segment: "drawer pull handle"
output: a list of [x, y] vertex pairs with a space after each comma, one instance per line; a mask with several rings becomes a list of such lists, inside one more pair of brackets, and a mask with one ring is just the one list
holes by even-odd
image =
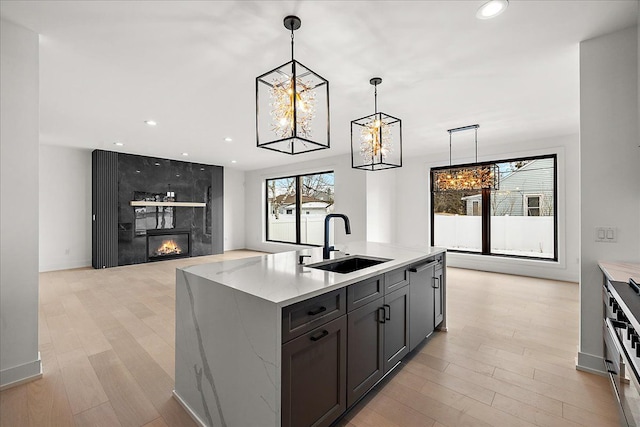
[[433, 277], [434, 281], [434, 284], [431, 286], [436, 289], [440, 288], [440, 278], [438, 277]]
[[[391, 320], [390, 315], [391, 310], [390, 309], [390, 305], [386, 304], [383, 305], [385, 316], [385, 320]], [[387, 315], [387, 309], [389, 310]]]
[[326, 307], [322, 306], [314, 310], [309, 311], [308, 314], [308, 315], [313, 316], [317, 315], [327, 310]]
[[432, 261], [417, 267], [410, 268], [409, 271], [414, 273], [418, 273], [427, 269], [439, 263], [437, 262], [439, 261]]
[[[386, 311], [384, 307], [380, 307], [377, 309], [378, 313], [378, 322], [381, 323], [386, 323]], [[379, 311], [382, 310], [382, 313]]]
[[317, 341], [324, 337], [328, 335], [330, 333], [326, 330], [323, 330], [320, 334], [315, 336], [311, 336], [310, 339], [312, 341]]

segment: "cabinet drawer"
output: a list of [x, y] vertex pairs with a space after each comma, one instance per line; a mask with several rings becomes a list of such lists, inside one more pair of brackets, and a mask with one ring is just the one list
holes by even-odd
[[409, 273], [407, 268], [402, 268], [384, 274], [384, 281], [385, 295], [393, 291], [409, 284]]
[[380, 275], [351, 285], [347, 289], [347, 311], [351, 311], [364, 305], [384, 295], [384, 275]]
[[346, 306], [345, 289], [342, 288], [283, 308], [282, 315], [282, 343], [286, 342], [294, 338], [342, 315], [346, 313]]

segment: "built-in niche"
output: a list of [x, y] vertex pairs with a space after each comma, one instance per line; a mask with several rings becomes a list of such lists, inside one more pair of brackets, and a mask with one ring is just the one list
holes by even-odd
[[[144, 206], [134, 206], [134, 231], [136, 236], [147, 235], [147, 230], [170, 229], [175, 228], [175, 207], [162, 205], [144, 205]], [[169, 203], [175, 201], [175, 192], [168, 191], [165, 193], [154, 193], [135, 191], [133, 197], [133, 201], [137, 201], [161, 203]]]
[[[93, 154], [94, 178], [94, 267], [98, 268], [141, 263], [165, 259], [222, 253], [223, 249], [223, 167], [96, 150]], [[117, 253], [117, 265], [112, 255], [105, 262], [99, 259], [101, 253], [112, 254], [115, 249]], [[168, 234], [175, 234], [172, 239], [157, 240]], [[112, 243], [115, 239], [108, 236], [117, 235], [117, 247]], [[101, 245], [101, 241], [110, 241], [108, 245]], [[99, 212], [98, 206], [102, 206], [103, 212]], [[100, 160], [108, 157], [108, 162]]]

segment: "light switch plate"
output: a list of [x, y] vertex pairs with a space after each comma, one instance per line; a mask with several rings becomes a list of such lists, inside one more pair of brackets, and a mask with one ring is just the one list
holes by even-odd
[[614, 227], [596, 227], [595, 232], [595, 242], [613, 243], [617, 242], [617, 229]]

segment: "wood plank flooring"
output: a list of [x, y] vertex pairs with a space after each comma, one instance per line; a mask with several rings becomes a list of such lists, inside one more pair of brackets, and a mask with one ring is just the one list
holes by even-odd
[[[607, 378], [575, 370], [578, 333], [578, 284], [448, 268], [448, 332], [438, 332], [338, 423], [342, 427], [571, 426], [618, 426], [618, 416]], [[248, 251], [232, 251], [221, 255], [98, 270], [88, 268], [40, 274], [40, 347], [44, 372], [44, 378], [0, 392], [0, 427], [34, 426], [177, 427], [196, 425], [171, 396], [174, 382], [175, 267], [252, 256], [259, 253]]]

